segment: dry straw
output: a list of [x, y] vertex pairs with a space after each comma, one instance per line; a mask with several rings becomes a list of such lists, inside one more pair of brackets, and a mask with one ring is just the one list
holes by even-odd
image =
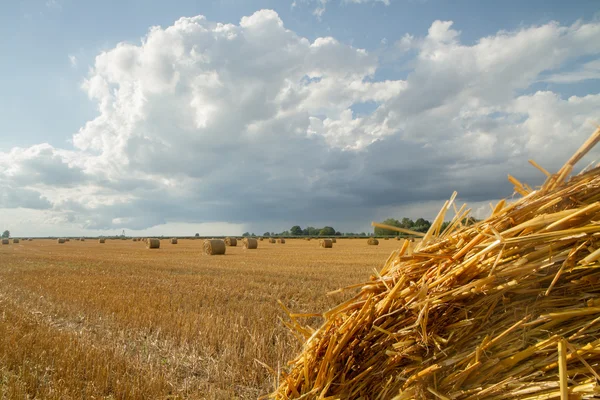
[[237, 239], [235, 238], [230, 237], [226, 237], [225, 240], [225, 244], [228, 246], [234, 247], [237, 246]]
[[146, 248], [151, 249], [156, 249], [160, 248], [160, 240], [156, 238], [148, 238], [146, 241]]
[[210, 240], [205, 240], [203, 244], [203, 248], [204, 254], [209, 255], [224, 255], [226, 250], [226, 245], [224, 241], [219, 239], [208, 239]]
[[[516, 191], [524, 197], [511, 203], [503, 200], [493, 207], [489, 218], [473, 225], [462, 225], [469, 213], [465, 206], [456, 209], [453, 196], [444, 206], [421, 241], [416, 243], [412, 254], [406, 253], [412, 242], [406, 240], [369, 282], [351, 287], [361, 289], [354, 297], [324, 313], [324, 324], [315, 330], [299, 324], [297, 315], [288, 313], [293, 331], [305, 341], [302, 352], [290, 364], [290, 372], [282, 376], [273, 398], [392, 399], [587, 399], [600, 397], [600, 184], [600, 166], [566, 180], [575, 165], [600, 139], [599, 129], [557, 174], [549, 175], [543, 186], [535, 190], [511, 177]], [[447, 212], [454, 209], [454, 216], [443, 233], [441, 227]]]
[[319, 242], [319, 246], [322, 248], [331, 248], [333, 247], [333, 243], [332, 239], [320, 239]]
[[367, 240], [367, 244], [370, 245], [378, 245], [379, 243], [380, 242], [376, 239], [374, 238], [370, 238]]
[[178, 244], [178, 240], [177, 238], [173, 238], [170, 240], [171, 244]]
[[242, 241], [242, 245], [244, 249], [257, 249], [258, 245], [258, 243], [257, 239], [253, 238], [244, 238]]

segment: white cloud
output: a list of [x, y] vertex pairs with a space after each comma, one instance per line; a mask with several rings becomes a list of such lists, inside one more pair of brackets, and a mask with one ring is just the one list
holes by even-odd
[[215, 23], [203, 17], [182, 18], [167, 28], [153, 27], [139, 45], [122, 43], [98, 55], [82, 88], [98, 106], [98, 116], [85, 124], [73, 138], [74, 150], [67, 151], [44, 144], [0, 154], [0, 208], [25, 207], [41, 209], [65, 226], [77, 226], [94, 232], [105, 229], [145, 229], [156, 226], [229, 222], [256, 231], [283, 224], [317, 220], [348, 231], [388, 209], [418, 210], [418, 203], [432, 204], [448, 197], [455, 188], [467, 200], [482, 202], [511, 193], [505, 174], [512, 171], [531, 184], [541, 179], [536, 170], [523, 168], [531, 157], [549, 169], [557, 169], [571, 151], [592, 131], [600, 101], [600, 93], [564, 98], [553, 92], [528, 92], [531, 85], [547, 75], [558, 74], [563, 65], [581, 57], [594, 58], [600, 54], [600, 23], [578, 23], [568, 27], [554, 23], [491, 35], [469, 45], [461, 43], [459, 30], [449, 21], [434, 21], [425, 37], [404, 36], [399, 44], [415, 53], [407, 79], [374, 80], [380, 58], [368, 52], [342, 43], [330, 36], [311, 41], [287, 29], [275, 11], [263, 10], [241, 19], [239, 25]]
[[78, 62], [77, 57], [74, 55], [68, 55], [68, 57], [71, 67], [76, 68], [77, 68]]
[[46, 0], [45, 4], [47, 8], [55, 9], [59, 10], [62, 9], [62, 3], [58, 0]]
[[370, 3], [375, 3], [379, 2], [384, 4], [387, 6], [391, 5], [390, 4], [390, 0], [341, 0], [345, 3], [363, 4]]
[[600, 60], [595, 60], [586, 63], [570, 71], [556, 73], [542, 79], [545, 82], [564, 84], [574, 83], [589, 80], [600, 79]]

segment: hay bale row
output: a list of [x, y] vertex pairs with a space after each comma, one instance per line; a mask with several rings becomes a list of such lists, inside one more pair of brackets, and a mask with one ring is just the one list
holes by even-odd
[[331, 248], [333, 247], [333, 243], [332, 239], [320, 239], [319, 242], [319, 246], [322, 248]]
[[146, 248], [151, 249], [156, 249], [160, 248], [160, 240], [156, 238], [148, 238], [146, 242]]
[[237, 239], [235, 238], [230, 237], [226, 237], [224, 241], [224, 243], [228, 246], [234, 247], [237, 246]]
[[204, 254], [209, 255], [224, 255], [226, 250], [226, 245], [224, 241], [219, 239], [209, 239], [204, 241], [203, 248]]
[[500, 201], [486, 220], [467, 226], [462, 224], [469, 214], [466, 205], [456, 211], [447, 228], [441, 232], [445, 215], [452, 207], [455, 196], [444, 205], [426, 235], [415, 246], [415, 255], [406, 254], [411, 241], [403, 240], [401, 249], [393, 253], [381, 270], [362, 285], [359, 293], [323, 314], [324, 323], [316, 329], [303, 326], [290, 314], [297, 335], [306, 338], [301, 353], [289, 362], [290, 368], [282, 373], [281, 384], [270, 398], [403, 399], [536, 399], [591, 399], [600, 397], [600, 225], [600, 166], [589, 169], [566, 181], [574, 166], [600, 139], [600, 128], [556, 174], [549, 176], [543, 186], [534, 190], [509, 177], [522, 198], [514, 202]]
[[369, 238], [367, 241], [367, 245], [378, 245], [379, 243], [379, 241], [377, 239], [373, 238]]
[[258, 243], [257, 239], [253, 238], [244, 238], [242, 241], [242, 247], [245, 249], [257, 249], [258, 245]]

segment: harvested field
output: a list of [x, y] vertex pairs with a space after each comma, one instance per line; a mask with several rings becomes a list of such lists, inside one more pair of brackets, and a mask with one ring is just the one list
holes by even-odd
[[[285, 314], [277, 303], [278, 298], [289, 308], [299, 312], [325, 311], [356, 292], [325, 296], [327, 292], [368, 279], [374, 268], [380, 269], [399, 242], [391, 241], [368, 247], [365, 240], [339, 240], [334, 248], [324, 252], [313, 243], [300, 239], [286, 240], [286, 246], [261, 246], [251, 252], [239, 247], [229, 247], [225, 256], [209, 257], [202, 254], [202, 241], [180, 239], [178, 246], [167, 246], [151, 251], [132, 241], [108, 240], [103, 245], [91, 240], [58, 244], [56, 240], [41, 240], [0, 247], [0, 380], [0, 398], [119, 398], [136, 399], [163, 398], [254, 399], [275, 389], [274, 377], [259, 361], [275, 370], [300, 351], [300, 343], [280, 321]], [[322, 321], [314, 317], [309, 323], [316, 327]]]

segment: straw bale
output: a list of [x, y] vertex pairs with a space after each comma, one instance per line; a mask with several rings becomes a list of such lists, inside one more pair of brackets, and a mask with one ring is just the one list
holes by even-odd
[[2, 245], [8, 245], [10, 243], [9, 240], [10, 239], [5, 239], [7, 238], [3, 239], [2, 240]]
[[320, 239], [319, 242], [319, 246], [322, 248], [331, 248], [333, 247], [333, 243], [332, 239]]
[[380, 242], [376, 239], [374, 238], [370, 238], [367, 240], [367, 244], [370, 245], [378, 245], [379, 243]]
[[[600, 139], [600, 128], [556, 174], [549, 176], [541, 187], [534, 190], [512, 178], [523, 197], [513, 202], [501, 201], [486, 220], [470, 225], [462, 225], [469, 212], [465, 207], [457, 209], [447, 228], [440, 231], [446, 212], [453, 209], [454, 195], [444, 206], [421, 241], [402, 241], [402, 246], [368, 282], [350, 287], [361, 289], [355, 296], [323, 313], [324, 323], [316, 329], [304, 325], [284, 307], [290, 321], [288, 327], [305, 340], [301, 353], [289, 363], [272, 398], [401, 399], [587, 399], [600, 398], [600, 224], [600, 167], [594, 167], [568, 179], [574, 166]], [[414, 244], [413, 254], [406, 252]]]
[[171, 244], [178, 244], [178, 240], [177, 238], [173, 238], [170, 240]]
[[203, 248], [204, 254], [209, 255], [224, 255], [226, 250], [226, 245], [224, 241], [219, 239], [209, 239], [204, 241]]
[[253, 238], [244, 238], [242, 241], [242, 247], [245, 249], [257, 249], [258, 245], [258, 243], [257, 239]]
[[67, 240], [68, 239], [62, 238], [58, 238], [57, 241], [58, 244], [64, 244]]
[[276, 243], [276, 242], [275, 238], [269, 238], [269, 243]]
[[234, 247], [237, 246], [237, 239], [232, 237], [226, 237], [225, 240], [225, 244], [228, 246]]
[[13, 239], [13, 244], [17, 244], [20, 243], [20, 239], [16, 238]]
[[156, 238], [148, 238], [146, 241], [146, 248], [151, 249], [156, 249], [160, 248], [160, 240]]
[[333, 244], [337, 243], [337, 242], [336, 238], [331, 238], [330, 240], [333, 242], [331, 243], [335, 243]]
[[105, 239], [104, 238], [100, 238], [98, 241], [98, 243], [103, 244], [105, 243]]

